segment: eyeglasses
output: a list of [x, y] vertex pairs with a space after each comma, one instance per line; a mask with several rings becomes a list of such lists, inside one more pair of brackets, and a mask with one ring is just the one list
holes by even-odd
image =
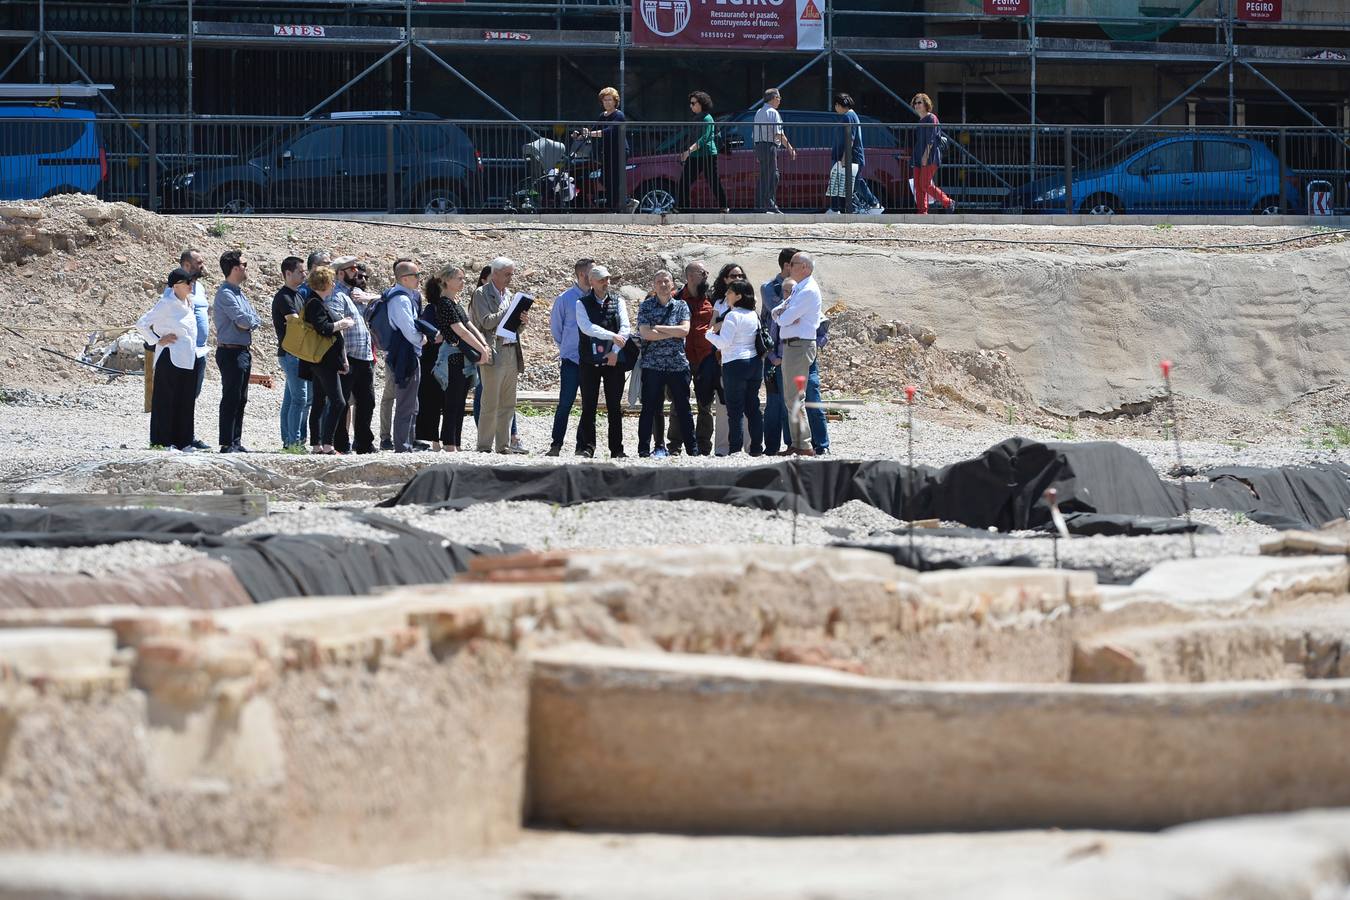
[[398, 277], [400, 278], [415, 277], [421, 277], [424, 273], [420, 271], [416, 272], [408, 273]]

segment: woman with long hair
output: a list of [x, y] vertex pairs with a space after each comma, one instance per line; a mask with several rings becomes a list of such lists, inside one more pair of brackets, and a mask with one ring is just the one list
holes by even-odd
[[[718, 367], [714, 391], [716, 401], [713, 406], [714, 424], [713, 449], [716, 455], [722, 456], [728, 454], [730, 433], [728, 414], [728, 403], [722, 379], [721, 365], [725, 360], [724, 355], [719, 352], [714, 354]], [[728, 297], [728, 288], [731, 283], [747, 280], [744, 268], [738, 263], [728, 263], [722, 267], [713, 283], [711, 295], [713, 316], [712, 321], [714, 328], [725, 318], [731, 307]]]
[[742, 278], [730, 281], [726, 287], [725, 300], [729, 309], [708, 334], [708, 339], [719, 350], [722, 360], [722, 378], [729, 425], [728, 454], [737, 454], [745, 448], [744, 419], [749, 431], [749, 455], [758, 457], [763, 451], [763, 422], [759, 399], [759, 390], [763, 380], [763, 362], [757, 351], [756, 338], [759, 332], [759, 318], [755, 311], [756, 305], [753, 287]]
[[[441, 334], [441, 342], [433, 355], [436, 359], [431, 380], [439, 395], [435, 399], [436, 407], [429, 412], [425, 424], [419, 408], [418, 429], [420, 439], [432, 442], [433, 449], [456, 453], [460, 449], [469, 381], [463, 346], [467, 346], [484, 358], [490, 354], [485, 338], [471, 322], [458, 299], [465, 287], [465, 269], [448, 264], [428, 282], [427, 296], [430, 300], [430, 314]], [[446, 380], [443, 384], [435, 373], [438, 368], [445, 368]]]
[[678, 208], [686, 211], [692, 208], [691, 193], [695, 180], [705, 176], [716, 201], [716, 207], [724, 213], [729, 213], [727, 198], [718, 175], [718, 156], [715, 121], [712, 115], [713, 101], [707, 92], [695, 91], [688, 96], [690, 112], [702, 122], [698, 138], [682, 152], [680, 157], [683, 167], [679, 189]]

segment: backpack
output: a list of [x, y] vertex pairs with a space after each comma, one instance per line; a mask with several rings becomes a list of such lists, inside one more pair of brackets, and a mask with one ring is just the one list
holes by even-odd
[[387, 352], [392, 344], [394, 330], [389, 321], [388, 308], [388, 303], [392, 295], [399, 288], [391, 287], [382, 292], [378, 298], [370, 302], [365, 311], [365, 316], [369, 330], [374, 337], [379, 348]]

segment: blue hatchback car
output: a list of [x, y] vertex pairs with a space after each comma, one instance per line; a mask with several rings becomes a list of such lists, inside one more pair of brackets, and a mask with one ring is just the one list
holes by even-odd
[[63, 193], [93, 193], [107, 174], [106, 156], [98, 135], [94, 113], [86, 109], [32, 105], [2, 105], [0, 109], [0, 200], [35, 199]]
[[[1291, 212], [1302, 209], [1295, 180], [1286, 174], [1282, 188], [1279, 159], [1260, 141], [1220, 135], [1191, 134], [1164, 139], [1130, 152], [1113, 165], [1073, 172], [1072, 195], [1075, 212], [1093, 214], [1278, 214], [1282, 189]], [[1065, 212], [1066, 189], [1062, 178], [1052, 177], [1028, 184], [1010, 195], [1006, 206], [1028, 212]]]

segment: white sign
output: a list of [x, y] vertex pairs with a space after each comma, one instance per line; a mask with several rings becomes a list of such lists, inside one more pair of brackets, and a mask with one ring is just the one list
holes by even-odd
[[489, 30], [484, 32], [484, 40], [504, 40], [527, 41], [531, 40], [531, 34], [512, 31], [501, 31]]
[[273, 36], [294, 37], [308, 37], [321, 38], [325, 37], [325, 26], [301, 25], [273, 25]]
[[937, 49], [938, 45], [938, 41], [931, 39], [919, 39], [917, 48], [927, 50]]
[[797, 0], [797, 45], [798, 50], [824, 50], [824, 19], [820, 11], [824, 0]]

